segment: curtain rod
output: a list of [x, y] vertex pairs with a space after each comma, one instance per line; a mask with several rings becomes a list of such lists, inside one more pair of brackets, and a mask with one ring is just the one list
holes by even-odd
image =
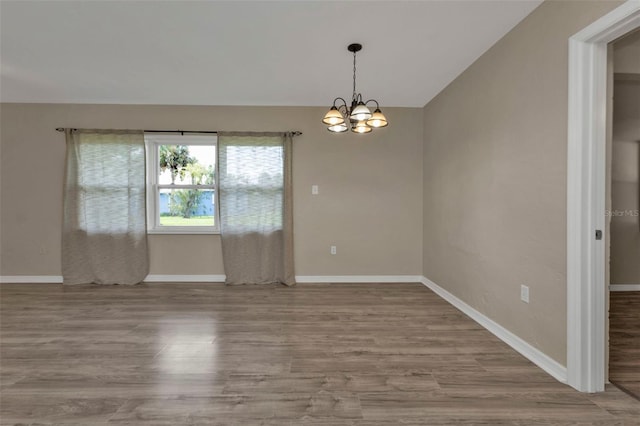
[[[179, 130], [143, 130], [143, 132], [148, 133], [178, 133], [182, 135], [186, 133], [207, 134], [217, 134], [217, 131], [201, 131]], [[302, 131], [291, 131], [293, 136], [298, 136], [302, 135]], [[59, 128], [54, 129], [59, 132], [64, 132], [66, 128], [62, 127], [57, 127]], [[72, 130], [79, 130], [74, 128], [69, 129]]]

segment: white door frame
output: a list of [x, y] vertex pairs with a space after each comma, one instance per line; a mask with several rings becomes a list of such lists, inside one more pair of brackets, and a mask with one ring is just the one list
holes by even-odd
[[[567, 383], [582, 392], [596, 392], [604, 390], [606, 365], [606, 343], [605, 326], [606, 322], [605, 249], [606, 145], [607, 122], [606, 118], [607, 98], [607, 44], [640, 26], [640, 0], [629, 0], [573, 36], [569, 40], [569, 93], [567, 215]], [[596, 230], [603, 232], [601, 241], [596, 239]]]

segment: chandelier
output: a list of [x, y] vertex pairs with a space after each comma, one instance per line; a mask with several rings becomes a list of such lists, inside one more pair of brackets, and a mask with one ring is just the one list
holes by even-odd
[[[374, 128], [386, 127], [388, 124], [386, 117], [382, 114], [377, 101], [373, 99], [363, 101], [362, 95], [356, 91], [356, 53], [362, 49], [362, 44], [354, 43], [348, 46], [348, 51], [353, 52], [353, 93], [350, 107], [343, 97], [334, 98], [333, 105], [323, 118], [322, 122], [327, 125], [329, 131], [338, 133], [350, 130], [355, 133], [369, 133]], [[374, 102], [376, 107], [373, 113], [366, 105]]]

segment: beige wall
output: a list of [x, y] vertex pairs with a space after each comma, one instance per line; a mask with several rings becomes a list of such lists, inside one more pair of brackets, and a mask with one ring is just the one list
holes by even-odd
[[[305, 134], [294, 141], [294, 203], [296, 275], [421, 275], [422, 183], [422, 110], [418, 108], [390, 108], [384, 109], [392, 125], [369, 135], [329, 134], [321, 123], [325, 108], [143, 106], [95, 105], [4, 104], [1, 108], [1, 142], [0, 275], [60, 275], [60, 253], [62, 194], [65, 146], [63, 135], [55, 131], [54, 127], [220, 130], [301, 130]], [[219, 236], [187, 235], [150, 235], [151, 274], [223, 274]], [[320, 195], [311, 196], [311, 184], [319, 184]], [[337, 244], [338, 254], [331, 257], [328, 247]]]
[[625, 36], [614, 43], [614, 64], [616, 73], [640, 73], [640, 29]]
[[[566, 195], [567, 158], [568, 38], [620, 4], [620, 2], [546, 1], [488, 51], [424, 108], [424, 275], [562, 364], [566, 365]], [[530, 286], [530, 304], [520, 302], [520, 284]]]
[[611, 160], [612, 164], [611, 191], [612, 202], [611, 231], [610, 283], [615, 284], [640, 284], [640, 227], [638, 213], [639, 206], [640, 112], [640, 30], [614, 43], [614, 72], [616, 76], [613, 95], [613, 139]]

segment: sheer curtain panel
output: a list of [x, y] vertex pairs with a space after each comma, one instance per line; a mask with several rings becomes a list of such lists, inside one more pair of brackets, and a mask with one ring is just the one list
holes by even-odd
[[137, 284], [147, 276], [149, 267], [146, 228], [146, 188], [144, 135], [142, 131], [76, 130], [67, 129], [66, 174], [65, 178], [62, 247], [62, 271], [64, 284], [96, 283], [101, 284]]
[[278, 283], [294, 286], [292, 195], [291, 173], [292, 137], [291, 133], [260, 133], [218, 132], [220, 212], [223, 259], [227, 284], [255, 284]]

